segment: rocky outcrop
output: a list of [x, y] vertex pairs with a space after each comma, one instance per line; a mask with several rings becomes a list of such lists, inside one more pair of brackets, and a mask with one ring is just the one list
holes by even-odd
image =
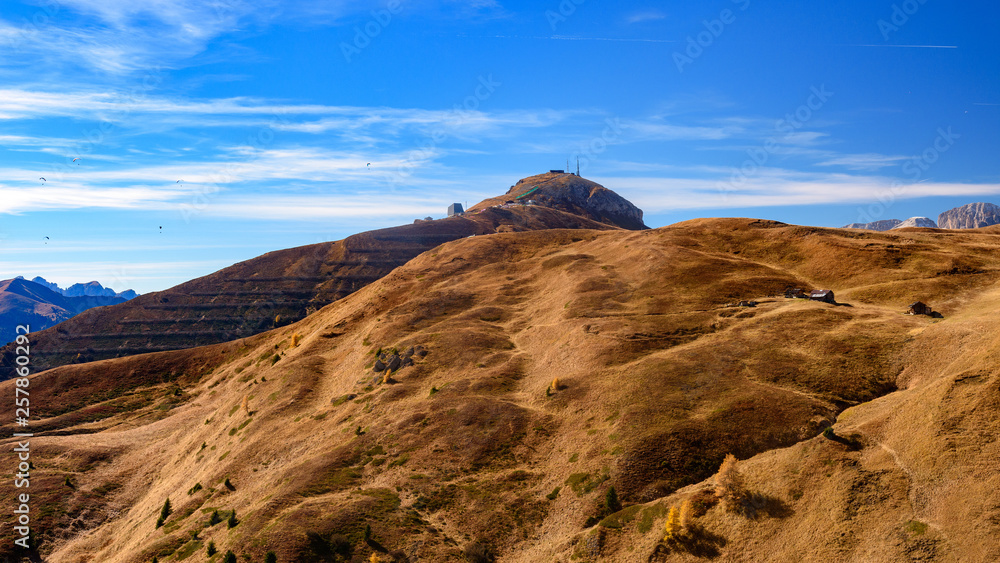
[[934, 221], [926, 217], [912, 217], [892, 228], [895, 229], [909, 227], [938, 228]]
[[643, 222], [643, 211], [613, 191], [597, 183], [569, 173], [547, 173], [525, 178], [510, 188], [504, 196], [488, 199], [472, 207], [469, 211], [501, 206], [522, 204], [543, 206], [585, 217], [606, 224], [632, 230], [649, 229]]
[[841, 228], [858, 229], [863, 229], [877, 231], [886, 231], [896, 227], [902, 223], [902, 221], [895, 219], [890, 219], [886, 220], [881, 220], [868, 223], [854, 223], [846, 225]]
[[951, 209], [940, 214], [938, 218], [938, 227], [946, 229], [969, 229], [985, 227], [1000, 223], [1000, 207], [991, 203], [978, 202]]

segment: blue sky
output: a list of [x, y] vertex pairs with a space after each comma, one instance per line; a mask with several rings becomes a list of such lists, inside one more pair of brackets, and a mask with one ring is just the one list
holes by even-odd
[[992, 28], [1000, 10], [994, 3], [921, 0], [850, 3], [732, 1], [652, 2], [454, 0], [344, 1], [49, 0], [0, 4], [0, 278], [40, 275], [65, 286], [95, 279], [117, 290], [158, 291], [271, 250], [342, 238], [354, 232], [442, 216], [451, 201], [472, 203], [504, 191], [520, 178], [581, 159], [582, 173], [637, 203], [653, 228], [696, 217], [745, 216], [824, 226], [879, 219], [930, 216], [971, 201], [1000, 201], [1000, 48]]

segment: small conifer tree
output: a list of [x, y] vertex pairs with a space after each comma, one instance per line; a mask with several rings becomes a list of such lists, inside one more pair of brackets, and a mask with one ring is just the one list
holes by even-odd
[[693, 512], [693, 505], [690, 499], [685, 499], [681, 505], [679, 513], [679, 522], [682, 530], [686, 533], [692, 530], [694, 517]]
[[227, 523], [229, 529], [233, 528], [237, 526], [239, 522], [236, 517], [235, 508], [230, 514]]
[[724, 508], [728, 511], [733, 511], [738, 509], [742, 505], [746, 495], [746, 491], [741, 474], [739, 472], [737, 465], [737, 459], [732, 454], [728, 454], [725, 458], [718, 472], [715, 477], [715, 493], [722, 503]]
[[554, 378], [550, 386], [551, 390], [556, 391], [560, 390], [561, 386], [561, 384], [558, 378]]
[[237, 558], [235, 554], [230, 550], [227, 550], [227, 551], [224, 558], [224, 563], [237, 563]]
[[622, 507], [617, 495], [614, 485], [607, 490], [605, 497], [605, 508], [608, 514], [611, 514], [620, 511]]
[[369, 563], [382, 563], [382, 559], [378, 556], [378, 554], [373, 552], [369, 560]]
[[161, 509], [160, 516], [161, 519], [166, 520], [172, 512], [172, 508], [168, 497]]
[[676, 539], [680, 531], [681, 527], [679, 512], [675, 506], [672, 506], [669, 511], [667, 520], [665, 524], [665, 533], [663, 541], [670, 541]]
[[216, 554], [218, 551], [214, 543], [214, 541], [210, 541], [207, 547], [207, 556], [210, 557]]
[[264, 562], [267, 563], [277, 563], [277, 557], [274, 551], [269, 551], [265, 556]]

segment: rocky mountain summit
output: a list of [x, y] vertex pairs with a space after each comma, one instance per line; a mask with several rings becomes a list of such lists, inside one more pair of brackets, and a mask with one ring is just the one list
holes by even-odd
[[937, 223], [926, 217], [912, 217], [904, 221], [893, 219], [880, 220], [867, 223], [852, 223], [841, 228], [872, 230], [877, 231], [887, 231], [892, 229], [908, 227], [917, 227], [951, 229], [972, 229], [986, 227], [1000, 223], [1000, 206], [985, 202], [976, 202], [951, 209], [940, 214]]
[[525, 203], [548, 207], [626, 229], [636, 230], [649, 229], [643, 222], [643, 212], [632, 203], [604, 186], [571, 173], [551, 172], [524, 178], [511, 187], [504, 196], [490, 198], [472, 207], [470, 211], [479, 210], [506, 204]]
[[[101, 283], [94, 281], [86, 283], [77, 283], [72, 285], [68, 288], [64, 289], [54, 282], [50, 282], [44, 278], [37, 276], [29, 281], [47, 288], [56, 293], [68, 297], [117, 297], [126, 300], [131, 300], [139, 295], [131, 289], [116, 293], [113, 289], [104, 287]], [[19, 276], [18, 279], [24, 279]]]
[[900, 225], [903, 221], [896, 219], [890, 219], [886, 220], [881, 220], [868, 223], [851, 223], [841, 228], [856, 229], [863, 229], [877, 231], [887, 231]]
[[926, 217], [913, 217], [901, 222], [892, 229], [896, 229], [908, 227], [937, 228], [937, 226], [934, 221]]
[[967, 229], [978, 228], [1000, 224], [1000, 207], [991, 203], [981, 202], [972, 203], [943, 212], [938, 217], [938, 224], [940, 228], [951, 229]]

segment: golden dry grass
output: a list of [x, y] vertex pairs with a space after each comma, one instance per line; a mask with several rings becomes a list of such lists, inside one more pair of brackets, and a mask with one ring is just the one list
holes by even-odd
[[[424, 253], [377, 282], [289, 326], [226, 345], [59, 368], [33, 378], [40, 397], [64, 397], [33, 444], [47, 562], [136, 562], [184, 548], [195, 529], [201, 541], [260, 559], [272, 549], [281, 561], [315, 561], [344, 540], [359, 563], [379, 550], [362, 537], [366, 524], [385, 551], [401, 550], [419, 561], [456, 561], [473, 541], [489, 546], [505, 562], [569, 561], [574, 554], [606, 561], [898, 561], [903, 560], [996, 561], [1000, 512], [997, 437], [1000, 333], [991, 313], [1000, 307], [998, 238], [994, 231], [908, 231], [889, 234], [799, 227], [746, 219], [705, 219], [644, 232], [559, 230], [497, 234], [454, 241]], [[750, 497], [742, 515], [704, 501], [710, 478], [730, 451], [736, 455]], [[370, 370], [375, 350], [419, 345], [429, 352], [384, 383]], [[697, 525], [677, 545], [661, 546], [667, 507], [692, 499]], [[838, 305], [775, 297], [787, 287], [835, 289]], [[583, 528], [612, 484], [626, 508], [589, 529]], [[906, 305], [920, 298], [945, 318], [903, 316]], [[206, 525], [215, 509], [239, 514], [238, 526]], [[163, 528], [155, 529], [155, 517], [167, 496], [177, 507]], [[126, 412], [108, 405], [143, 395]], [[724, 307], [743, 298], [759, 301], [755, 308]], [[101, 379], [107, 373], [123, 374], [114, 388]], [[66, 474], [77, 484], [72, 493], [61, 488]], [[832, 423], [836, 440], [820, 435]], [[549, 395], [554, 378], [563, 389]], [[254, 408], [240, 411], [244, 396]]]

